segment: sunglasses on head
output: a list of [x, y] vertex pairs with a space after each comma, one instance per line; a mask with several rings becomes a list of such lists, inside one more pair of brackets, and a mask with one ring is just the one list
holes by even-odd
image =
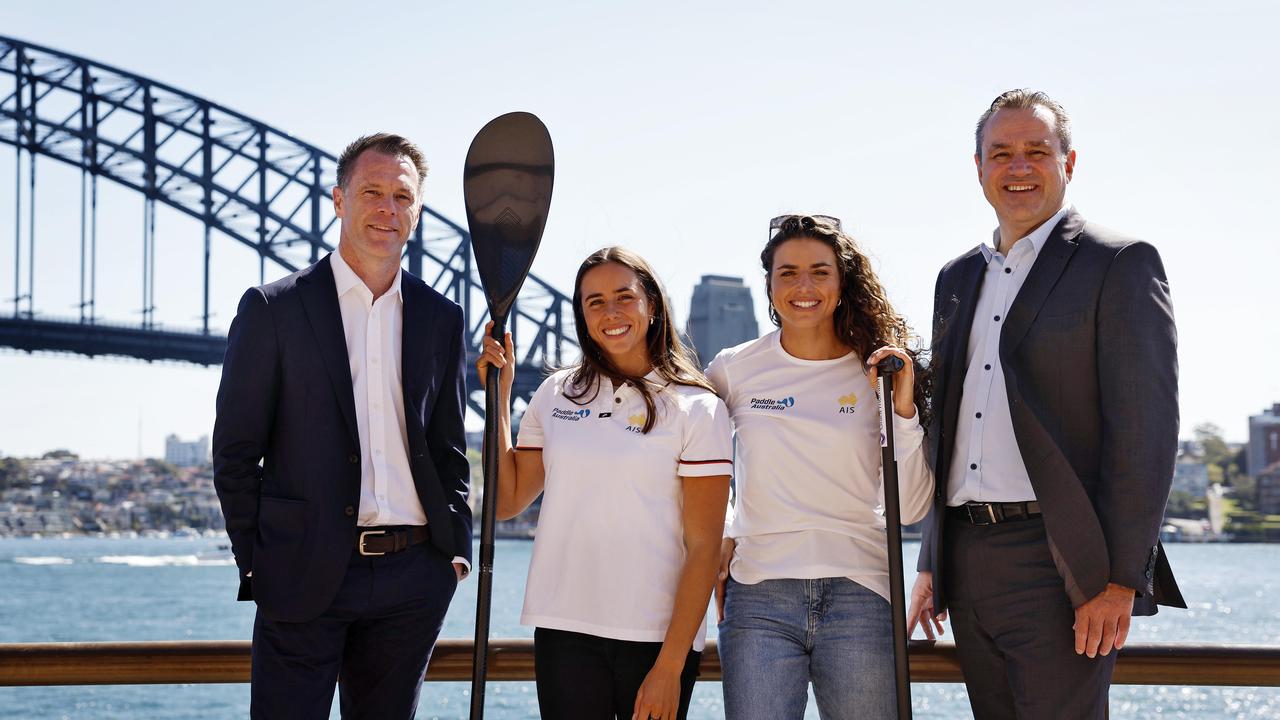
[[838, 232], [842, 230], [841, 220], [833, 216], [819, 214], [809, 215], [785, 214], [770, 219], [768, 239], [772, 240], [784, 227], [787, 223], [792, 222], [796, 223], [801, 231], [811, 230], [819, 224], [827, 225]]

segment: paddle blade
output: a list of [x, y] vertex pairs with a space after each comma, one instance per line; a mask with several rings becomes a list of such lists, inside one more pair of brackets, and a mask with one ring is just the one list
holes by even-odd
[[484, 126], [471, 143], [464, 166], [464, 200], [475, 260], [492, 317], [498, 326], [503, 323], [528, 273], [539, 246], [550, 203], [554, 177], [554, 155], [550, 136], [544, 124], [535, 115], [525, 112], [513, 112], [498, 117]]

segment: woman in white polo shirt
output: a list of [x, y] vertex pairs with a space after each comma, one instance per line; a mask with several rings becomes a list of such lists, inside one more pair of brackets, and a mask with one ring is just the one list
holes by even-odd
[[501, 367], [502, 415], [499, 421], [499, 518], [515, 517], [543, 494], [521, 622], [535, 628], [535, 670], [541, 715], [549, 719], [685, 718], [704, 642], [706, 610], [716, 575], [732, 462], [728, 412], [679, 339], [663, 289], [646, 261], [626, 250], [610, 246], [589, 255], [578, 271], [573, 299], [577, 336], [584, 355], [578, 364], [551, 374], [534, 394], [522, 418], [517, 446], [511, 447], [509, 411], [514, 362], [509, 334], [504, 348], [487, 336], [478, 366], [482, 382], [489, 366]]
[[780, 329], [755, 340], [719, 353], [707, 374], [730, 409], [737, 438], [736, 493], [732, 520], [726, 526], [721, 576], [719, 644], [727, 720], [803, 718], [811, 681], [822, 719], [889, 718], [896, 716], [886, 540], [874, 364], [893, 354], [907, 366], [894, 377], [894, 427], [904, 524], [920, 520], [927, 511], [934, 484], [921, 447], [924, 374], [907, 345], [909, 329], [890, 304], [869, 263], [834, 217], [791, 215], [774, 219], [762, 257], [771, 318]]

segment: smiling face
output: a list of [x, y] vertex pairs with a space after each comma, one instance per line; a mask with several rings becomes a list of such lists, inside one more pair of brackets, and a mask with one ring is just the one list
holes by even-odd
[[420, 178], [414, 165], [408, 158], [367, 150], [356, 159], [345, 187], [334, 187], [333, 194], [335, 213], [341, 220], [341, 241], [363, 262], [398, 262], [407, 239], [418, 221], [421, 205], [419, 197]]
[[653, 310], [640, 279], [634, 271], [616, 262], [607, 262], [589, 270], [582, 276], [579, 291], [589, 336], [604, 352], [618, 369], [630, 375], [641, 376], [646, 375], [651, 366], [647, 345], [647, 335]]
[[996, 212], [1001, 228], [1001, 249], [1007, 251], [1007, 245], [1026, 235], [1057, 213], [1063, 204], [1067, 185], [1071, 181], [1075, 160], [1074, 150], [1064, 154], [1056, 132], [1053, 114], [1048, 109], [1038, 106], [1032, 109], [1008, 108], [999, 110], [988, 119], [983, 131], [982, 151], [974, 157], [985, 196]]
[[833, 326], [833, 318], [840, 295], [840, 279], [835, 251], [824, 242], [812, 238], [798, 237], [784, 242], [776, 247], [769, 275], [769, 298], [780, 320], [783, 331], [818, 328], [824, 325]]

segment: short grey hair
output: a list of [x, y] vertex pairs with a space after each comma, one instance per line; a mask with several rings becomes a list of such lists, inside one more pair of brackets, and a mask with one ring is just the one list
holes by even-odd
[[975, 132], [975, 153], [980, 156], [982, 152], [983, 136], [986, 123], [1000, 109], [1034, 109], [1038, 107], [1047, 109], [1055, 118], [1055, 130], [1058, 137], [1061, 149], [1064, 155], [1072, 151], [1070, 117], [1064, 108], [1045, 93], [1028, 89], [1015, 89], [1004, 92], [995, 99], [979, 119]]

